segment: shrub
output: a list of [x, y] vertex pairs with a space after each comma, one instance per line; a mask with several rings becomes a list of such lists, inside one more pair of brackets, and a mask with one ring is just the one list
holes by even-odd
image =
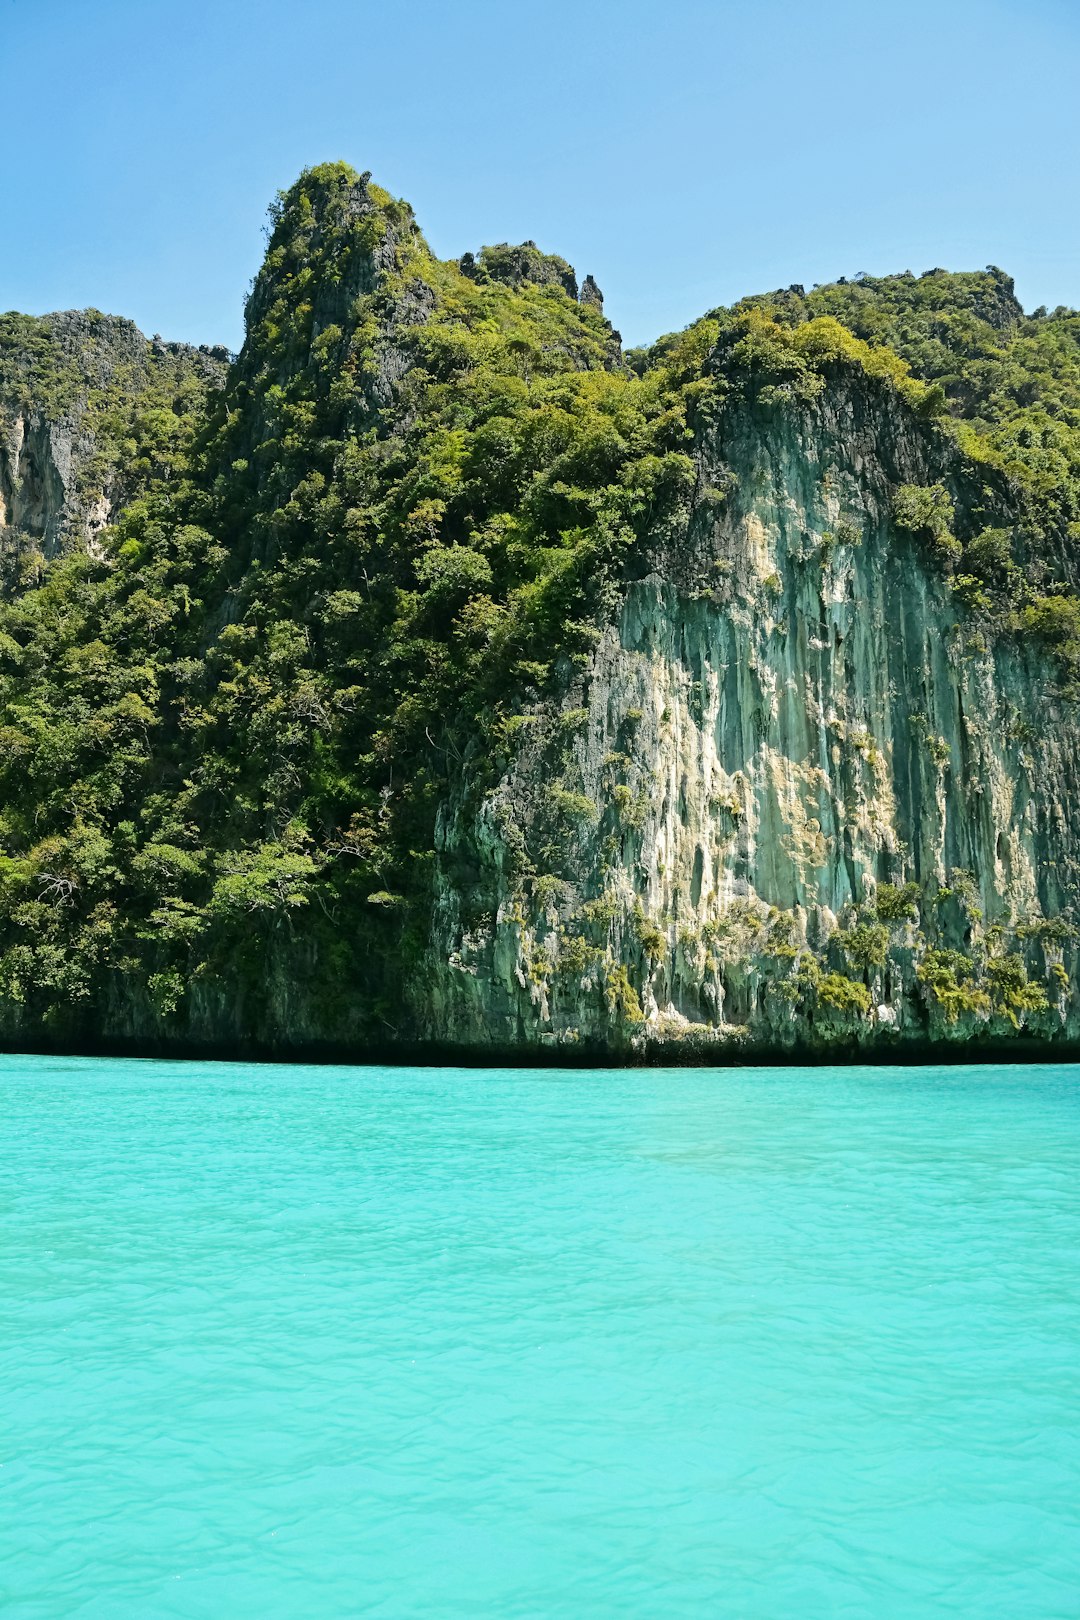
[[1008, 1015], [1030, 1011], [1045, 1011], [1049, 1005], [1044, 986], [1029, 981], [1023, 960], [1018, 954], [1013, 953], [990, 960], [986, 968], [987, 980], [996, 1006]]
[[920, 889], [917, 883], [909, 882], [900, 887], [887, 883], [878, 884], [875, 899], [876, 916], [883, 922], [893, 924], [908, 920], [917, 921], [919, 914]]
[[954, 516], [953, 502], [942, 484], [924, 487], [905, 483], [894, 491], [892, 506], [894, 521], [898, 527], [915, 535], [939, 565], [950, 571], [961, 554], [962, 548], [950, 529]]
[[1080, 598], [1068, 593], [1037, 597], [1015, 616], [1014, 623], [1017, 630], [1023, 635], [1033, 636], [1043, 643], [1073, 677], [1080, 673]]
[[982, 1017], [989, 1016], [991, 1009], [990, 998], [986, 990], [974, 983], [974, 965], [963, 953], [944, 949], [928, 949], [916, 967], [916, 976], [941, 1007], [948, 1022], [955, 1022], [962, 1012]]
[[653, 963], [659, 962], [665, 954], [666, 942], [663, 932], [649, 919], [639, 913], [635, 918], [635, 929], [639, 944], [646, 958]]
[[870, 1009], [872, 1002], [869, 990], [862, 984], [838, 973], [830, 973], [817, 980], [816, 991], [819, 1001], [824, 1005], [840, 1013], [857, 1018], [866, 1016]]
[[962, 561], [965, 573], [1000, 588], [1004, 587], [1015, 572], [1010, 534], [1006, 529], [988, 529], [983, 530], [964, 547]]
[[836, 937], [845, 954], [856, 965], [865, 970], [884, 967], [888, 940], [888, 930], [882, 925], [863, 922], [848, 931], [839, 931]]
[[551, 810], [560, 818], [576, 822], [596, 822], [600, 816], [595, 802], [586, 795], [558, 786], [553, 786], [548, 789], [547, 798]]
[[626, 1023], [632, 1025], [644, 1022], [644, 1016], [637, 992], [629, 980], [626, 967], [621, 964], [609, 965], [605, 974], [604, 989], [605, 1001], [610, 1015], [616, 1014]]

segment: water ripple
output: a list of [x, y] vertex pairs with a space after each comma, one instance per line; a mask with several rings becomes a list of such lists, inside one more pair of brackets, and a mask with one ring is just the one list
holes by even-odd
[[393, 1617], [730, 1617], [734, 1620], [1074, 1619], [1080, 1611], [1080, 1084], [1072, 1068], [558, 1074], [123, 1063], [1, 1058], [0, 1341], [0, 1595], [6, 1620]]

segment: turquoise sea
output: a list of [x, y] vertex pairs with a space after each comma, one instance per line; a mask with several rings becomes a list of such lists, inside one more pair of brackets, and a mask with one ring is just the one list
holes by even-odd
[[674, 1617], [1073, 1620], [1080, 1612], [1080, 1069], [1062, 1068], [537, 1072], [293, 1067], [0, 1058], [0, 1608], [6, 1620], [329, 1619], [336, 1617]]

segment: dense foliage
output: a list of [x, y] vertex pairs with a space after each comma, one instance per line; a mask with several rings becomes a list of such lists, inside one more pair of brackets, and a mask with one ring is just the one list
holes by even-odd
[[1026, 316], [1015, 298], [1011, 279], [993, 266], [984, 272], [957, 274], [935, 269], [922, 276], [861, 277], [804, 292], [801, 287], [747, 302], [745, 308], [766, 308], [783, 325], [831, 317], [868, 344], [887, 348], [907, 362], [912, 375], [940, 391], [967, 451], [1006, 469], [1031, 492], [1040, 527], [1077, 522], [1080, 509], [1080, 313], [1063, 307]]
[[[764, 406], [813, 400], [834, 368], [856, 366], [932, 421], [946, 414], [1029, 494], [1024, 531], [953, 541], [943, 490], [899, 492], [896, 521], [923, 526], [955, 565], [973, 610], [999, 613], [1022, 557], [1031, 576], [1035, 541], [1069, 534], [1080, 513], [1080, 316], [1042, 314], [1025, 321], [1000, 274], [861, 282], [800, 291], [716, 313], [648, 351], [624, 357], [594, 293], [578, 295], [573, 271], [528, 243], [448, 264], [433, 258], [406, 207], [340, 164], [307, 172], [274, 209], [267, 258], [248, 301], [248, 339], [209, 415], [198, 425], [177, 401], [116, 419], [132, 500], [100, 557], [79, 550], [0, 610], [0, 997], [34, 1019], [68, 1028], [125, 978], [169, 1027], [225, 1000], [242, 1004], [249, 1027], [358, 1040], [396, 1032], [403, 968], [424, 949], [437, 806], [465, 758], [481, 783], [510, 749], [524, 710], [584, 659], [643, 550], [654, 552], [685, 529], [697, 490], [690, 452], [701, 425], [751, 384]], [[1047, 591], [1062, 554], [1041, 545], [1040, 575], [1016, 608], [1027, 629], [1072, 655], [1080, 653], [1075, 602]], [[27, 390], [50, 400], [65, 383], [44, 377], [32, 337], [8, 316], [0, 344], [25, 345]], [[852, 936], [856, 960], [879, 951], [878, 934]], [[827, 979], [820, 995], [857, 994]]]

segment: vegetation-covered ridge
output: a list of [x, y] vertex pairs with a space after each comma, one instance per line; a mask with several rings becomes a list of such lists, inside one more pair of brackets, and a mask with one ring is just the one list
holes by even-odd
[[45, 561], [74, 544], [89, 545], [127, 503], [154, 487], [167, 483], [183, 469], [195, 428], [205, 415], [208, 392], [224, 380], [228, 351], [145, 339], [130, 321], [89, 310], [64, 312], [39, 318], [11, 313], [0, 315], [0, 565], [8, 589], [36, 582]]
[[[463, 936], [526, 923], [553, 863], [529, 838], [580, 845], [630, 790], [611, 773], [609, 805], [546, 751], [547, 821], [492, 821], [487, 849], [453, 843], [447, 818], [484, 820], [530, 737], [555, 729], [565, 754], [633, 585], [661, 575], [717, 616], [763, 612], [785, 586], [779, 574], [738, 596], [739, 565], [713, 553], [747, 482], [733, 446], [797, 422], [804, 436], [879, 417], [902, 424], [912, 463], [872, 474], [886, 483], [895, 544], [983, 657], [1034, 671], [1032, 688], [1071, 735], [1080, 653], [1077, 551], [1080, 517], [1080, 316], [1065, 310], [1025, 317], [1001, 272], [860, 280], [753, 299], [625, 356], [594, 282], [529, 243], [436, 260], [407, 207], [343, 164], [311, 169], [273, 206], [267, 256], [248, 299], [246, 344], [226, 373], [176, 355], [86, 387], [46, 328], [10, 315], [0, 320], [0, 398], [45, 421], [93, 411], [93, 481], [114, 491], [109, 525], [47, 557], [33, 533], [9, 524], [10, 587], [0, 610], [0, 1029], [9, 1038], [185, 1040], [286, 1050], [323, 1042], [355, 1048], [453, 1036], [424, 1004], [436, 895], [461, 890]], [[936, 898], [950, 883], [890, 854], [852, 910], [807, 941], [803, 898], [765, 976], [796, 1040], [876, 1037], [888, 973], [925, 1032], [963, 1016], [995, 1028], [1068, 1028], [1072, 876], [1063, 833], [1060, 869], [1043, 894], [1002, 895], [999, 916], [977, 920]], [[661, 946], [647, 915], [627, 945], [583, 871], [540, 898], [573, 946], [577, 1038], [609, 1050], [640, 1037]], [[775, 933], [766, 893], [734, 901], [721, 886], [683, 942], [683, 975], [720, 984], [695, 1028], [723, 1032], [724, 954], [745, 978], [747, 915]], [[926, 893], [918, 939], [910, 917], [882, 921], [881, 882]], [[859, 542], [850, 515], [825, 537], [822, 569]], [[546, 977], [524, 953], [514, 971], [538, 1008]]]

